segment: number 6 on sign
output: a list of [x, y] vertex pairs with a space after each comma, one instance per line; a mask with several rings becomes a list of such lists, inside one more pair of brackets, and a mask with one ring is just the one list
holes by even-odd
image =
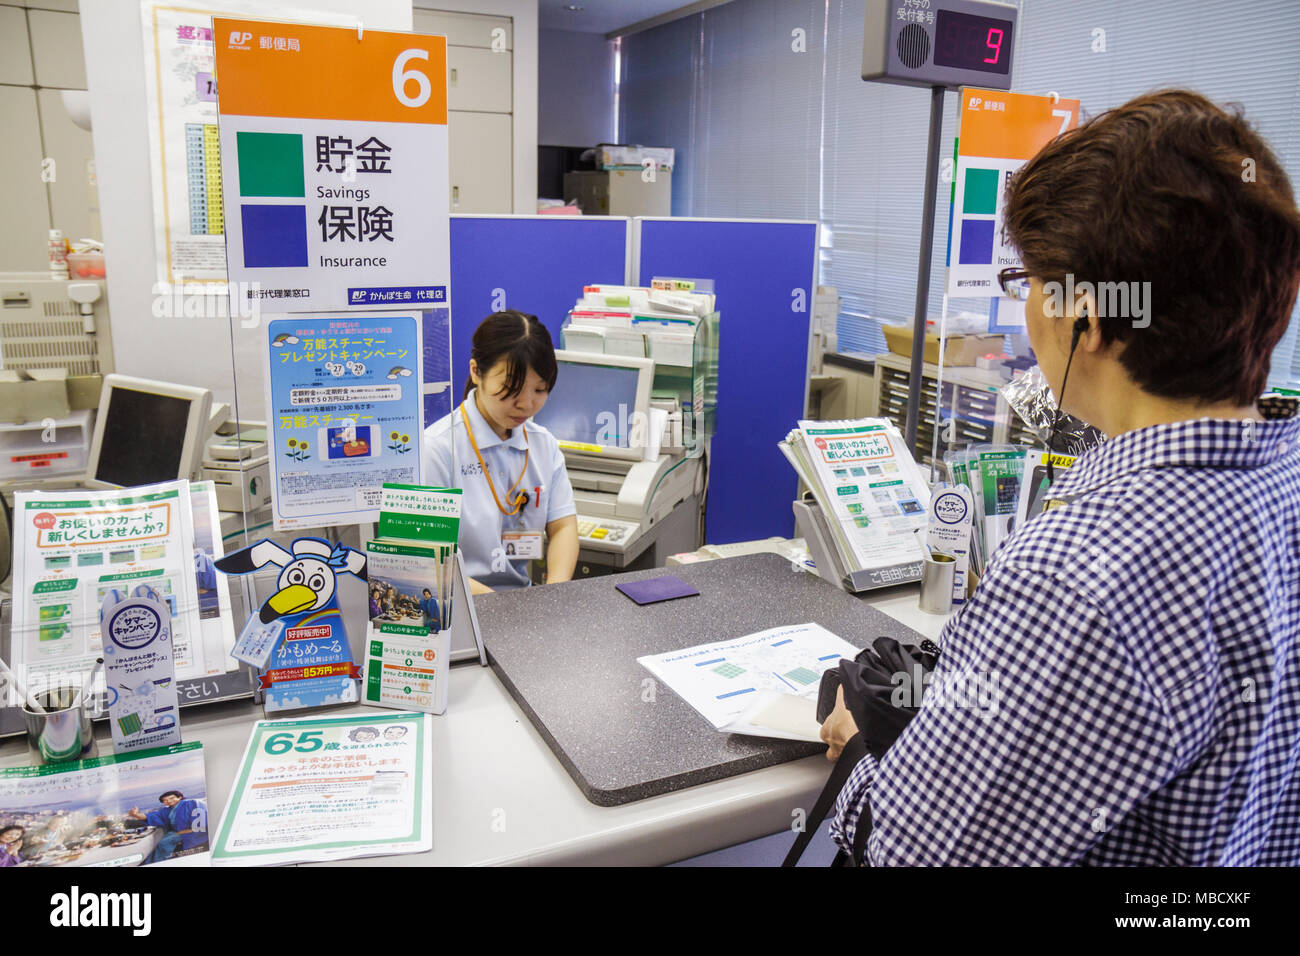
[[[415, 108], [423, 106], [431, 96], [432, 86], [427, 75], [415, 69], [406, 70], [405, 66], [412, 59], [429, 60], [429, 51], [413, 48], [402, 51], [394, 61], [392, 72], [392, 84], [394, 93], [399, 102], [408, 107]], [[412, 80], [417, 83], [418, 91], [416, 97], [408, 97], [405, 92], [405, 85]]]

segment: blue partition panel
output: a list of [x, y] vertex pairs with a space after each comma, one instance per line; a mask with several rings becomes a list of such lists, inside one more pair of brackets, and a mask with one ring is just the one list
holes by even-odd
[[432, 387], [451, 381], [450, 340], [449, 333], [450, 314], [448, 308], [437, 308], [422, 313], [423, 380], [426, 390], [423, 397], [424, 413], [426, 426], [432, 424], [452, 411], [450, 387], [438, 392], [427, 391]]
[[797, 491], [797, 476], [776, 446], [804, 414], [807, 388], [809, 334], [815, 287], [817, 228], [816, 223], [727, 220], [647, 220], [639, 220], [638, 282], [647, 286], [654, 276], [713, 278], [721, 315], [717, 422], [710, 463], [706, 542], [714, 545], [792, 534], [794, 523], [791, 505]]
[[624, 284], [627, 280], [628, 219], [620, 217], [506, 216], [498, 217], [452, 216], [450, 226], [452, 345], [452, 396], [458, 401], [466, 382], [473, 333], [483, 319], [498, 309], [510, 308], [538, 315], [559, 347], [562, 324], [587, 283]]

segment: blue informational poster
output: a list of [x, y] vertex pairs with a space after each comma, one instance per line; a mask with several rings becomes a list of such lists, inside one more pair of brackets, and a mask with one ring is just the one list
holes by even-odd
[[267, 323], [267, 421], [270, 450], [274, 524], [276, 531], [377, 522], [382, 483], [423, 484], [421, 444], [423, 429], [421, 316], [417, 313], [356, 313], [276, 318]]

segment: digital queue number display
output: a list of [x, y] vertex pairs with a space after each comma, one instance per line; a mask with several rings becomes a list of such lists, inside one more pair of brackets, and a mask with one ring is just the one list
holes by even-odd
[[968, 85], [1008, 91], [1011, 85], [1015, 34], [1019, 11], [1015, 6], [996, 0], [867, 0], [863, 53], [862, 79], [914, 86], [957, 88]]
[[1004, 75], [1009, 73], [1010, 54], [1014, 24], [1009, 20], [971, 15], [940, 9], [936, 15], [934, 50], [934, 63], [939, 66], [980, 71]]

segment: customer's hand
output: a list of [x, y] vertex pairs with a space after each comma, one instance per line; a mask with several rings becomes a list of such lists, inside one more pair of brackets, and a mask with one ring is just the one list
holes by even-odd
[[841, 686], [837, 691], [835, 708], [822, 725], [820, 733], [821, 739], [828, 744], [827, 759], [833, 762], [838, 759], [844, 747], [851, 738], [859, 732], [853, 717], [845, 705], [843, 690]]

